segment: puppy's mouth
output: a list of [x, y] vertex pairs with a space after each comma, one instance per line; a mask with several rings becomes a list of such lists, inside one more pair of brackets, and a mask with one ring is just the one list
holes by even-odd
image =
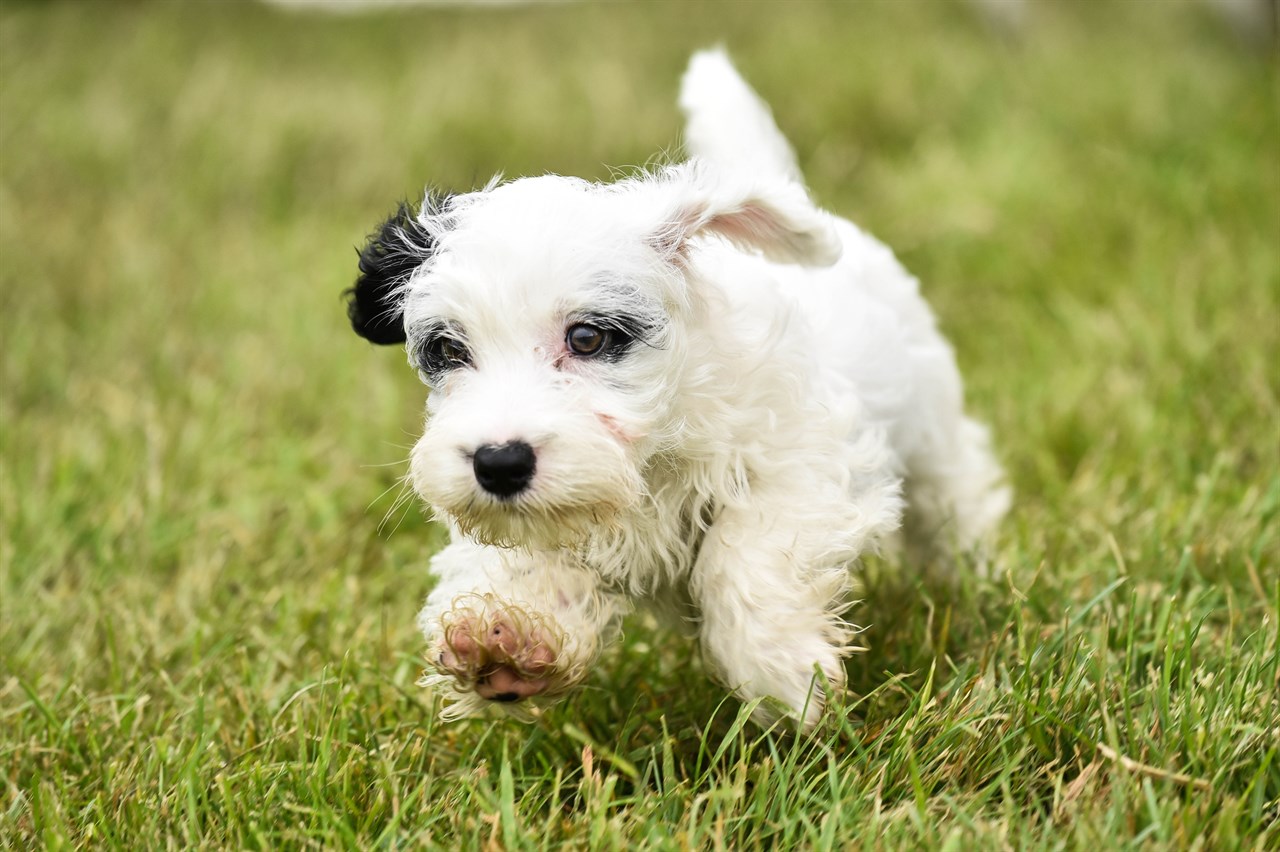
[[500, 498], [480, 491], [460, 505], [435, 507], [447, 514], [462, 533], [480, 543], [497, 547], [533, 549], [557, 549], [579, 545], [596, 533], [613, 528], [625, 507], [608, 500], [554, 504], [538, 499], [537, 490]]

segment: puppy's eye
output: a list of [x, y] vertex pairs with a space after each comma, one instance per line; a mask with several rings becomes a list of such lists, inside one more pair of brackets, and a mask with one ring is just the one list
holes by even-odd
[[464, 342], [442, 334], [428, 339], [420, 349], [418, 358], [420, 369], [429, 374], [436, 374], [470, 364], [471, 358], [470, 353]]
[[441, 357], [451, 366], [463, 365], [469, 362], [470, 356], [469, 352], [465, 345], [458, 341], [448, 338], [441, 338], [438, 346]]
[[589, 357], [599, 354], [608, 348], [612, 335], [609, 330], [603, 329], [584, 323], [580, 323], [569, 327], [566, 333], [566, 344], [573, 353], [580, 356]]

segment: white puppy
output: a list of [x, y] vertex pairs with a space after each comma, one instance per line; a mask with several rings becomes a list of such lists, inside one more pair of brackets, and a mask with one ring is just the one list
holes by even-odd
[[828, 688], [840, 689], [851, 630], [842, 618], [853, 564], [903, 525], [911, 539], [967, 547], [991, 531], [1010, 499], [982, 427], [965, 416], [956, 363], [913, 279], [886, 248], [850, 223], [816, 208], [803, 187], [793, 154], [764, 106], [720, 51], [696, 54], [682, 84], [690, 161], [605, 185], [555, 175], [492, 183], [476, 193], [427, 198], [416, 215], [403, 207], [369, 239], [349, 310], [356, 331], [378, 343], [403, 342], [429, 390], [425, 433], [412, 452], [412, 485], [450, 529], [453, 542], [431, 560], [438, 582], [420, 616], [434, 672], [425, 680], [447, 693], [446, 717], [471, 715], [497, 705], [517, 713], [562, 696], [585, 677], [625, 615], [637, 602], [696, 630], [711, 671], [744, 699], [766, 698], [755, 714], [764, 723], [785, 712], [805, 728], [819, 719]]

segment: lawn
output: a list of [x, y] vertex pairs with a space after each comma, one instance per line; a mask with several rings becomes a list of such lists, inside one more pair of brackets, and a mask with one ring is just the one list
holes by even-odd
[[[396, 11], [360, 16], [293, 15], [255, 4], [102, 2], [0, 4], [0, 847], [599, 848], [1278, 848], [1280, 813], [1280, 77], [1275, 57], [1238, 42], [1202, 2], [1037, 2], [1021, 35], [989, 29], [966, 5], [928, 2], [650, 3]], [[959, 353], [973, 411], [991, 424], [1018, 496], [995, 549], [996, 577], [925, 582], [908, 565], [869, 563], [856, 616], [868, 650], [849, 662], [850, 694], [812, 738], [761, 734], [724, 690], [709, 684], [690, 644], [637, 618], [580, 694], [528, 726], [502, 720], [439, 724], [432, 698], [415, 685], [424, 661], [413, 618], [431, 583], [424, 566], [443, 534], [396, 496], [425, 395], [399, 351], [373, 348], [350, 333], [339, 293], [355, 278], [355, 246], [398, 198], [483, 183], [491, 174], [567, 173], [602, 179], [678, 146], [677, 81], [689, 52], [723, 41], [790, 134], [817, 198], [885, 239], [916, 274]]]

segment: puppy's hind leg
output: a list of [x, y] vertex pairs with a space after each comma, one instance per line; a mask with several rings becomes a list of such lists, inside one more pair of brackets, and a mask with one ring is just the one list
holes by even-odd
[[988, 429], [970, 418], [962, 417], [954, 434], [945, 446], [932, 447], [911, 460], [905, 486], [908, 507], [904, 527], [907, 556], [914, 562], [936, 567], [947, 565], [956, 551], [980, 558], [998, 523], [1008, 511], [1012, 496], [1002, 469], [991, 450]]

